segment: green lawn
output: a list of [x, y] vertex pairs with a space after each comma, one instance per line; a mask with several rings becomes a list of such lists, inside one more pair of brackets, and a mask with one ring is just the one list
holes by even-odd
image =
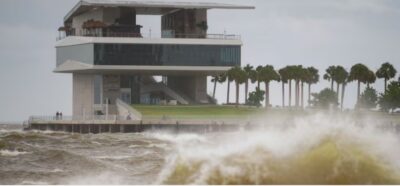
[[[183, 105], [173, 106], [149, 105], [132, 105], [135, 109], [141, 113], [145, 119], [160, 119], [164, 117], [175, 119], [227, 119], [225, 118], [234, 119], [239, 118], [241, 119], [254, 116], [261, 115], [278, 116], [286, 117], [287, 116], [304, 116], [310, 114], [315, 113], [319, 110], [308, 110], [308, 111], [284, 109], [271, 109], [265, 110], [264, 108], [246, 107], [241, 107], [237, 108], [233, 106], [204, 105], [195, 105], [187, 106]], [[365, 116], [369, 116], [378, 119], [390, 119], [394, 121], [400, 121], [400, 114], [390, 114], [379, 112], [357, 112], [351, 111], [349, 112], [343, 112], [342, 114], [346, 115], [350, 114], [357, 118], [364, 118]]]
[[264, 109], [260, 109], [251, 107], [241, 107], [237, 108], [233, 106], [185, 106], [181, 105], [177, 106], [171, 106], [149, 105], [132, 105], [135, 109], [142, 113], [143, 117], [147, 118], [158, 117], [162, 117], [164, 116], [176, 118], [208, 118], [239, 117], [243, 117], [248, 116], [259, 113]]

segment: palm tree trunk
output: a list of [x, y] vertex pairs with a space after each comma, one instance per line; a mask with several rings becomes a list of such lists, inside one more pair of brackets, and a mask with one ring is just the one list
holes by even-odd
[[213, 99], [215, 99], [216, 88], [217, 82], [215, 79], [214, 84], [213, 95]]
[[289, 107], [291, 107], [292, 93], [292, 88], [291, 83], [292, 85], [292, 80], [289, 80]]
[[333, 90], [334, 83], [333, 79], [332, 81], [331, 79], [331, 89], [333, 92], [334, 88]]
[[301, 108], [304, 108], [304, 83], [302, 80], [301, 85]]
[[282, 108], [285, 107], [285, 87], [284, 86], [285, 84], [282, 80]]
[[295, 95], [294, 102], [294, 107], [297, 107], [297, 82], [295, 79], [294, 83], [295, 87], [294, 86], [295, 93], [294, 91]]
[[260, 81], [258, 79], [257, 84], [257, 86], [260, 90]]
[[310, 105], [311, 99], [311, 83], [309, 83], [308, 86], [308, 105]]
[[386, 94], [387, 88], [387, 80], [388, 79], [384, 78], [384, 94]]
[[236, 82], [236, 107], [238, 107], [239, 103], [239, 83]]
[[299, 82], [300, 81], [296, 80], [296, 93], [295, 106], [298, 107], [299, 107]]
[[297, 81], [297, 107], [300, 107], [300, 81]]
[[269, 97], [269, 82], [265, 82], [265, 98], [266, 96], [265, 103], [265, 108], [268, 108], [270, 104]]
[[360, 80], [358, 80], [358, 84], [357, 95], [357, 103], [358, 103], [360, 96]]
[[245, 85], [245, 103], [247, 103], [248, 97], [248, 80], [246, 80]]
[[343, 112], [343, 107], [344, 99], [345, 89], [346, 83], [342, 83], [342, 89], [341, 98], [340, 107], [341, 105], [341, 109]]
[[227, 94], [227, 99], [226, 103], [229, 104], [230, 90], [230, 81], [228, 77], [228, 81]]
[[337, 81], [337, 88], [336, 86], [337, 90], [336, 88], [337, 98], [337, 102], [339, 102], [339, 85], [340, 85]]

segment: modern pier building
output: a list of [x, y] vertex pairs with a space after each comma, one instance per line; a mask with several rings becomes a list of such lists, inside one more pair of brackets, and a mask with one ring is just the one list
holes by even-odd
[[[207, 76], [219, 74], [236, 65], [241, 65], [241, 49], [242, 43], [239, 35], [208, 34], [207, 9], [251, 9], [255, 7], [213, 3], [194, 3], [115, 0], [80, 0], [64, 18], [64, 25], [59, 28], [60, 35], [56, 45], [57, 58], [55, 73], [72, 73], [73, 81], [73, 116], [110, 114], [118, 115], [117, 103], [122, 101], [127, 104], [213, 104], [214, 100], [207, 95]], [[155, 37], [141, 31], [142, 26], [137, 22], [136, 15], [159, 15], [161, 20], [160, 36]], [[152, 77], [161, 76], [163, 82], [158, 82]]]

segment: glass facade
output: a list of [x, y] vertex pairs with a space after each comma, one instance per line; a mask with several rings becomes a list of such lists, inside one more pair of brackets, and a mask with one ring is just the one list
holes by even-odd
[[240, 65], [241, 61], [241, 46], [221, 45], [189, 45], [155, 44], [94, 44], [94, 65], [138, 65], [175, 66], [231, 66]]
[[57, 67], [68, 60], [77, 61], [88, 64], [93, 64], [94, 59], [93, 58], [93, 44], [82, 44], [80, 45], [74, 45], [70, 46], [58, 47], [56, 49], [56, 53], [57, 59], [56, 57], [57, 63]]
[[[121, 99], [130, 104], [139, 104], [140, 102], [140, 76], [126, 76], [122, 75], [121, 77], [120, 75], [120, 84], [121, 90], [124, 89], [126, 90], [129, 89], [129, 99], [127, 98], [123, 98], [123, 96], [121, 93]], [[128, 91], [125, 91], [125, 96], [127, 96]]]

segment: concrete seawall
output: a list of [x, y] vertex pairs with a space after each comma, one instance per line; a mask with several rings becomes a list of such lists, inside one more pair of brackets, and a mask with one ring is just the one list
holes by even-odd
[[188, 132], [205, 133], [210, 132], [231, 131], [235, 131], [243, 129], [249, 129], [255, 126], [249, 123], [245, 124], [227, 124], [223, 123], [205, 124], [181, 124], [177, 123], [173, 124], [172, 123], [146, 124], [141, 123], [137, 124], [58, 124], [52, 123], [54, 124], [30, 124], [30, 126], [24, 129], [26, 130], [57, 131], [65, 132], [78, 133], [84, 134], [91, 133], [95, 134], [102, 133], [138, 133], [148, 131], [160, 131], [158, 130], [173, 132]]
[[[42, 130], [59, 131], [77, 133], [132, 133], [149, 131], [153, 131], [188, 132], [194, 132], [201, 133], [208, 132], [231, 131], [258, 129], [273, 126], [289, 127], [303, 118], [311, 117], [313, 120], [322, 118], [313, 118], [314, 114], [310, 112], [307, 116], [301, 113], [278, 112], [265, 115], [261, 117], [240, 117], [197, 119], [195, 117], [179, 118], [168, 117], [156, 118], [145, 118], [141, 120], [127, 120], [123, 118], [113, 116], [105, 117], [88, 117], [84, 118], [76, 117], [64, 117], [60, 118], [48, 117], [32, 117], [24, 125], [24, 130]], [[340, 118], [347, 118], [346, 122], [351, 122], [361, 127], [369, 125], [374, 125], [378, 128], [400, 132], [400, 115], [390, 115], [378, 113], [373, 114], [369, 113], [327, 113], [323, 115], [328, 120], [335, 121]]]

